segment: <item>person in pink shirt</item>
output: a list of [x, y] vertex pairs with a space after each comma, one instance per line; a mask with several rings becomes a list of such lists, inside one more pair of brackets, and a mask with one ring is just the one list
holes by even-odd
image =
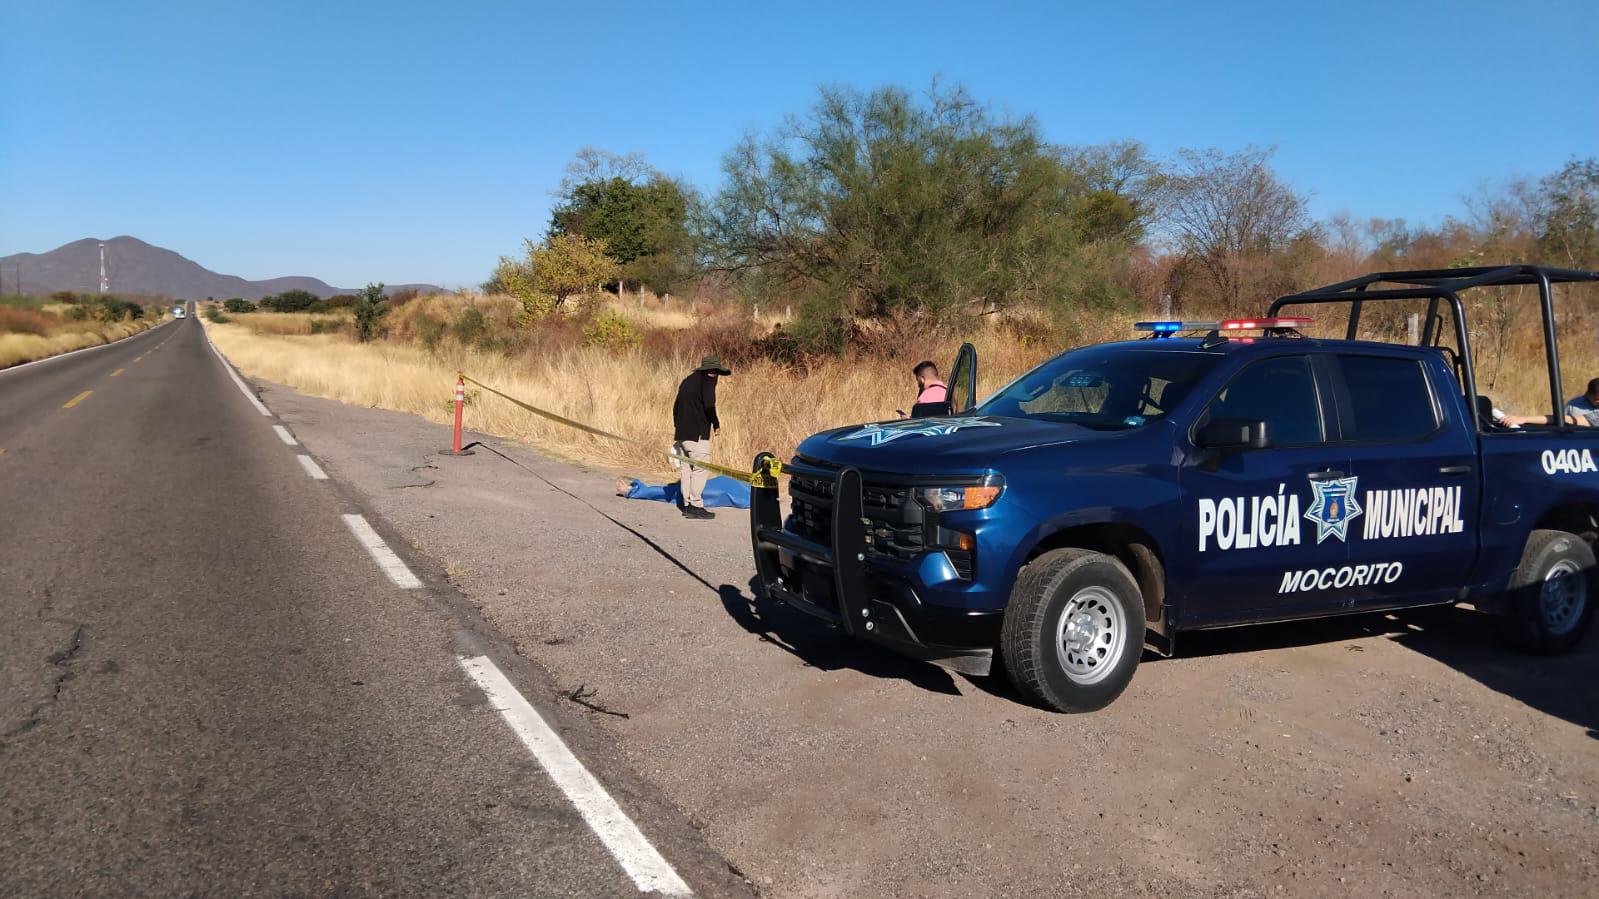
[[931, 361], [922, 361], [915, 366], [913, 373], [917, 383], [918, 393], [916, 403], [940, 403], [948, 400], [948, 387], [941, 379], [937, 366]]

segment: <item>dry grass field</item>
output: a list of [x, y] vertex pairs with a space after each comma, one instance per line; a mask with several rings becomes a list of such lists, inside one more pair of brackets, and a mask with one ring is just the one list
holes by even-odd
[[124, 322], [106, 323], [91, 321], [70, 321], [52, 311], [0, 307], [0, 369], [80, 349], [112, 342], [141, 332], [159, 324], [159, 319], [149, 318]]
[[[258, 333], [245, 322], [207, 325], [217, 346], [247, 374], [287, 385], [306, 393], [358, 405], [411, 412], [441, 423], [449, 421], [456, 370], [534, 405], [665, 450], [672, 440], [671, 406], [678, 382], [697, 363], [698, 355], [658, 356], [643, 347], [620, 350], [578, 345], [539, 355], [512, 355], [442, 343], [434, 350], [391, 340], [361, 346], [341, 334], [283, 335]], [[724, 426], [714, 446], [714, 462], [745, 467], [760, 450], [789, 451], [810, 433], [844, 424], [888, 418], [912, 401], [913, 385], [908, 362], [827, 360], [802, 371], [764, 360], [739, 369], [719, 387], [718, 410]], [[639, 473], [668, 471], [666, 460], [638, 447], [597, 438], [555, 425], [489, 394], [471, 388], [466, 413], [467, 428], [518, 439], [569, 458], [612, 465]], [[983, 365], [981, 384], [993, 388], [1051, 354], [1045, 347], [1024, 348], [992, 326], [973, 336]]]
[[[388, 337], [365, 345], [354, 342], [346, 316], [260, 313], [231, 316], [229, 324], [206, 323], [217, 345], [247, 374], [355, 405], [411, 412], [442, 424], [448, 422], [456, 370], [540, 407], [665, 450], [671, 441], [671, 405], [677, 383], [694, 365], [729, 314], [694, 315], [687, 309], [612, 300], [598, 306], [628, 320], [640, 336], [631, 346], [586, 345], [576, 323], [556, 322], [531, 332], [515, 327], [516, 304], [505, 297], [459, 295], [422, 297], [393, 311], [385, 320]], [[763, 449], [784, 456], [808, 435], [827, 428], [892, 417], [912, 399], [911, 364], [925, 356], [947, 366], [962, 336], [935, 339], [903, 338], [892, 356], [823, 357], [792, 366], [762, 357], [733, 365], [736, 372], [719, 387], [719, 412], [725, 427], [714, 445], [714, 462], [744, 467]], [[1036, 318], [989, 316], [964, 336], [979, 349], [979, 393], [989, 393], [1025, 370], [1069, 346], [1131, 337], [1133, 321], [1149, 315], [1101, 313], [1053, 327]], [[666, 461], [648, 450], [565, 429], [473, 387], [466, 413], [467, 428], [521, 440], [564, 457], [614, 466], [639, 474], [669, 472]], [[1531, 304], [1507, 329], [1473, 328], [1481, 389], [1505, 409], [1530, 414], [1549, 407], [1536, 307]], [[1591, 338], [1593, 315], [1573, 312], [1561, 322], [1565, 392], [1579, 394], [1589, 378], [1599, 376], [1599, 349]], [[1341, 335], [1343, 323], [1330, 318], [1313, 326], [1312, 334]], [[778, 320], [749, 323], [748, 333], [766, 334]], [[459, 324], [466, 310], [475, 310], [474, 324], [463, 331]], [[1373, 329], [1399, 329], [1404, 326], [1373, 319]]]

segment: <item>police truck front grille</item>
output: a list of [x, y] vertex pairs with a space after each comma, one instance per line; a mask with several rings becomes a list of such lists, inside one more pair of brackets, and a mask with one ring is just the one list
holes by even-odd
[[[909, 488], [867, 484], [863, 485], [862, 503], [864, 516], [871, 522], [867, 529], [869, 554], [909, 559], [923, 551], [922, 510], [911, 500]], [[793, 472], [789, 487], [791, 503], [790, 529], [825, 546], [831, 546], [832, 512], [835, 484], [830, 473]]]

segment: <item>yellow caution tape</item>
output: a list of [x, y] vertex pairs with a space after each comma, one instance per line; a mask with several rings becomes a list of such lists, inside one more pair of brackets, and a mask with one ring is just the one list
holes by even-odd
[[782, 471], [781, 462], [774, 457], [766, 456], [764, 468], [754, 472], [723, 466], [654, 447], [641, 441], [615, 434], [534, 406], [462, 373], [458, 373], [460, 378], [502, 398], [530, 412], [555, 422], [590, 434], [640, 447], [652, 453], [665, 456], [696, 467], [719, 473], [755, 487], [776, 487]]

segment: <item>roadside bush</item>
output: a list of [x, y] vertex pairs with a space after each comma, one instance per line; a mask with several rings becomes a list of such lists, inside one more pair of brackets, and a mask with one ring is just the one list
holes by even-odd
[[319, 298], [307, 291], [301, 290], [289, 290], [275, 296], [263, 297], [259, 303], [260, 309], [278, 312], [302, 312], [307, 311], [315, 304], [319, 302]]
[[216, 304], [207, 304], [205, 314], [207, 318], [214, 323], [223, 324], [228, 323], [231, 321], [221, 310]]
[[919, 360], [927, 358], [939, 347], [949, 345], [955, 329], [953, 319], [935, 321], [921, 310], [897, 309], [875, 321], [852, 324], [847, 340], [847, 347], [859, 356], [900, 360]]
[[223, 303], [223, 307], [226, 312], [237, 313], [248, 313], [257, 311], [258, 307], [255, 303], [239, 298], [226, 299]]
[[761, 357], [762, 347], [755, 334], [755, 325], [751, 320], [737, 316], [727, 315], [699, 320], [692, 327], [677, 329], [661, 329], [650, 332], [643, 341], [644, 350], [651, 355], [697, 360], [706, 354], [715, 354], [731, 368], [747, 366]]
[[113, 296], [106, 296], [99, 299], [94, 308], [94, 317], [100, 321], [110, 323], [127, 320], [135, 320], [143, 317], [145, 310], [141, 305]]
[[382, 317], [388, 310], [384, 303], [388, 298], [381, 283], [369, 283], [356, 298], [353, 308], [357, 338], [362, 343], [369, 342], [377, 333], [378, 325]]
[[4, 307], [0, 307], [0, 333], [18, 333], [45, 336], [53, 330], [52, 326], [62, 320], [56, 316], [27, 309]]
[[637, 345], [640, 341], [641, 337], [631, 322], [612, 310], [606, 310], [591, 318], [582, 331], [585, 345], [617, 349], [624, 349]]
[[454, 337], [464, 346], [471, 346], [478, 343], [488, 330], [488, 322], [482, 311], [472, 306], [468, 306], [460, 311], [453, 324]]
[[353, 306], [357, 298], [353, 295], [339, 294], [328, 298], [325, 302], [326, 309], [330, 311], [338, 309], [349, 308]]
[[1059, 331], [1048, 322], [1038, 317], [1014, 314], [1005, 316], [998, 321], [998, 326], [1003, 334], [1016, 342], [1021, 347], [1026, 348], [1058, 346], [1060, 338]]
[[414, 319], [412, 324], [417, 339], [424, 347], [430, 351], [436, 350], [438, 343], [447, 330], [445, 322], [426, 316], [421, 316]]

